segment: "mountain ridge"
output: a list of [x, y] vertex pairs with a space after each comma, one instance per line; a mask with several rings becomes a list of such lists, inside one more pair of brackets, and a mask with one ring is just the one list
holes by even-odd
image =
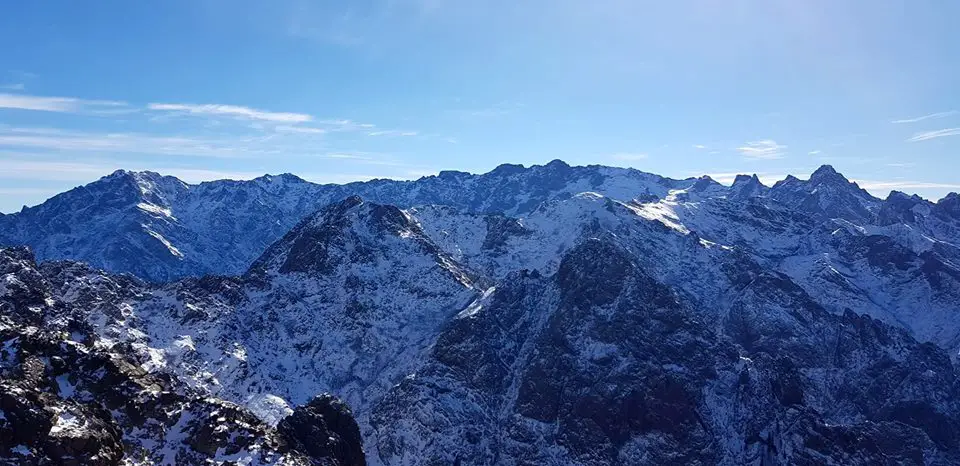
[[[230, 275], [242, 273], [265, 248], [314, 210], [352, 195], [405, 208], [432, 204], [447, 205], [470, 212], [522, 214], [546, 201], [592, 191], [618, 200], [664, 199], [674, 191], [686, 201], [722, 197], [743, 199], [770, 198], [805, 211], [819, 211], [821, 218], [842, 218], [858, 223], [873, 222], [885, 201], [872, 197], [825, 164], [807, 182], [791, 177], [767, 188], [755, 176], [738, 178], [727, 187], [705, 177], [676, 180], [631, 169], [600, 166], [571, 166], [559, 160], [543, 165], [528, 166], [504, 164], [483, 175], [449, 171], [412, 181], [375, 180], [343, 184], [315, 184], [291, 174], [265, 175], [249, 181], [222, 180], [191, 184], [154, 172], [117, 171], [94, 182], [57, 195], [42, 204], [0, 217], [0, 245], [31, 245], [39, 260], [76, 259], [113, 272], [128, 272], [151, 281], [161, 282], [208, 274]], [[934, 214], [946, 218], [960, 218], [950, 195], [932, 205]], [[131, 257], [150, 259], [135, 262]]]
[[[324, 415], [311, 405], [317, 393], [333, 392], [352, 407], [370, 464], [661, 464], [668, 461], [713, 464], [952, 464], [960, 448], [960, 408], [955, 363], [960, 347], [958, 221], [950, 208], [895, 195], [884, 201], [870, 197], [830, 168], [809, 179], [767, 188], [750, 176], [727, 188], [706, 177], [679, 182], [655, 176], [625, 176], [557, 163], [534, 170], [507, 165], [486, 180], [447, 172], [448, 181], [363, 184], [372, 197], [338, 191], [323, 205], [281, 203], [312, 193], [299, 179], [265, 178], [251, 190], [216, 184], [190, 189], [151, 175], [119, 174], [117, 198], [138, 194], [98, 220], [126, 220], [161, 235], [188, 257], [198, 251], [190, 236], [173, 236], [187, 219], [205, 218], [216, 224], [208, 233], [230, 241], [231, 226], [282, 229], [273, 220], [279, 208], [310, 210], [259, 250], [244, 268], [232, 273], [159, 282], [105, 272], [98, 267], [70, 261], [47, 261], [26, 268], [46, 282], [50, 298], [69, 306], [105, 350], [121, 353], [146, 374], [176, 378], [191, 390], [232, 403], [285, 433], [308, 429], [300, 420]], [[207, 204], [175, 204], [186, 199], [203, 199]], [[0, 280], [0, 299], [10, 293]], [[257, 208], [267, 198], [278, 205]]]

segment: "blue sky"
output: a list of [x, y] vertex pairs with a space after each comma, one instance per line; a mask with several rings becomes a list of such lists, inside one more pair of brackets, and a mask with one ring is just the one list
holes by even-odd
[[452, 0], [273, 1], [241, 0], [95, 1], [50, 0], [42, 2], [5, 2], [0, 12], [0, 142], [0, 212], [11, 212], [120, 168], [156, 170], [192, 181], [291, 172], [317, 182], [343, 182], [377, 177], [414, 178], [448, 168], [482, 173], [503, 162], [533, 164], [560, 158], [572, 164], [596, 163], [631, 167], [675, 177], [709, 174], [726, 182], [736, 173], [756, 173], [769, 183], [790, 173], [803, 177], [826, 162], [880, 196], [895, 188], [934, 199], [960, 188], [960, 29], [960, 1], [714, 0], [657, 1], [601, 0], [456, 1]]

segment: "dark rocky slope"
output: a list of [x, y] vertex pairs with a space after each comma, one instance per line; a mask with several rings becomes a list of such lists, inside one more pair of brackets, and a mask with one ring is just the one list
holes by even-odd
[[7, 464], [207, 464], [226, 461], [252, 462], [256, 464], [361, 465], [365, 463], [359, 430], [348, 407], [333, 397], [323, 396], [295, 410], [276, 430], [235, 404], [209, 397], [189, 388], [169, 373], [148, 373], [119, 346], [107, 350], [79, 311], [55, 297], [46, 278], [38, 270], [31, 254], [26, 249], [0, 249], [0, 436], [0, 462]]
[[441, 333], [426, 365], [390, 392], [373, 415], [381, 457], [386, 464], [863, 464], [956, 464], [960, 459], [960, 389], [950, 357], [932, 344], [919, 344], [904, 332], [864, 316], [828, 314], [785, 276], [766, 272], [736, 271], [740, 285], [735, 301], [721, 309], [696, 309], [647, 273], [627, 251], [611, 240], [589, 240], [568, 253], [553, 277], [533, 272], [514, 272], [495, 292], [461, 314]]

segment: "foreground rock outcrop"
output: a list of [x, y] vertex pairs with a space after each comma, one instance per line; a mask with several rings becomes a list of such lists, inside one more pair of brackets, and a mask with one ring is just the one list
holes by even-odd
[[364, 455], [357, 425], [346, 405], [330, 395], [321, 396], [282, 421], [280, 429], [270, 427], [241, 406], [205, 395], [185, 385], [169, 373], [149, 373], [118, 346], [106, 349], [89, 325], [76, 317], [86, 314], [51, 296], [49, 284], [37, 268], [29, 251], [22, 249], [0, 249], [0, 464], [79, 464], [102, 465], [131, 464], [203, 464], [230, 462], [253, 464], [328, 465], [333, 466], [364, 465]]

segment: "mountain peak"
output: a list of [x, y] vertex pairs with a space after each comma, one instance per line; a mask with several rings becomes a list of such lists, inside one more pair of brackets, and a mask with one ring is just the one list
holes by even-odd
[[916, 194], [908, 194], [901, 191], [896, 190], [892, 190], [886, 199], [886, 202], [905, 201], [922, 202], [923, 198]]
[[845, 177], [834, 169], [830, 164], [824, 164], [811, 174], [810, 181], [813, 182], [826, 182], [830, 181], [839, 182], [849, 182], [846, 177]]
[[168, 177], [157, 172], [146, 170], [139, 170], [118, 169], [103, 178], [121, 178], [125, 177], [136, 178], [152, 178], [156, 179]]
[[907, 194], [901, 191], [895, 190], [891, 190], [886, 200], [900, 199], [909, 197]]
[[296, 183], [307, 182], [304, 179], [289, 172], [285, 172], [277, 175], [267, 174], [254, 179], [257, 181], [273, 183]]
[[118, 169], [110, 174], [101, 178], [101, 180], [121, 179], [140, 180], [149, 180], [162, 178], [163, 176], [158, 173], [150, 171], [139, 171], [123, 169]]
[[791, 176], [775, 184], [771, 191], [771, 196], [786, 207], [799, 209], [815, 215], [822, 220], [840, 218], [858, 224], [863, 224], [875, 221], [881, 202], [842, 175], [829, 165], [823, 165], [815, 171], [806, 182]]
[[882, 203], [878, 213], [877, 223], [881, 225], [889, 225], [899, 223], [911, 223], [915, 222], [917, 218], [912, 209], [919, 204], [927, 202], [917, 195], [909, 195], [899, 191], [893, 190]]
[[149, 202], [161, 204], [174, 197], [182, 190], [189, 186], [181, 180], [173, 176], [165, 175], [152, 171], [139, 171], [119, 169], [84, 187], [88, 189], [98, 186], [103, 186], [102, 191], [107, 192], [120, 192], [115, 189], [117, 183], [124, 185], [136, 192], [135, 196], [143, 199]]
[[733, 186], [744, 185], [748, 184], [752, 185], [757, 184], [762, 184], [756, 174], [751, 175], [741, 174], [737, 174], [734, 180]]
[[382, 248], [382, 238], [387, 237], [409, 238], [423, 236], [414, 220], [402, 210], [392, 205], [383, 205], [365, 202], [361, 197], [355, 195], [333, 203], [309, 216], [269, 248], [252, 267], [250, 271], [264, 271], [276, 268], [280, 273], [297, 272], [317, 272], [325, 274], [341, 264], [371, 261]]
[[443, 179], [447, 179], [454, 180], [466, 178], [471, 176], [470, 173], [465, 172], [461, 171], [451, 170], [442, 170], [438, 173], [437, 177]]
[[707, 175], [703, 175], [695, 179], [698, 180], [691, 186], [690, 190], [694, 192], [704, 192], [714, 187], [721, 186], [719, 183]]
[[352, 195], [343, 199], [342, 201], [332, 204], [332, 206], [337, 206], [343, 209], [349, 209], [358, 206], [362, 205], [365, 201], [358, 195]]
[[526, 168], [521, 164], [511, 164], [506, 163], [499, 165], [491, 171], [492, 174], [503, 175], [511, 175], [523, 172]]
[[789, 173], [785, 178], [776, 182], [773, 187], [774, 189], [781, 188], [788, 186], [794, 185], [798, 183], [803, 183], [800, 179], [795, 176]]
[[570, 168], [570, 165], [563, 161], [559, 159], [554, 159], [546, 164], [545, 167], [550, 168], [559, 169], [563, 169]]
[[132, 175], [133, 172], [125, 169], [118, 169], [103, 178], [119, 178]]
[[731, 194], [734, 198], [748, 198], [763, 194], [768, 189], [760, 180], [756, 174], [748, 175], [741, 174], [736, 176], [734, 181], [730, 188]]
[[937, 202], [936, 205], [937, 209], [947, 213], [955, 218], [960, 218], [960, 194], [955, 192], [951, 192]]

